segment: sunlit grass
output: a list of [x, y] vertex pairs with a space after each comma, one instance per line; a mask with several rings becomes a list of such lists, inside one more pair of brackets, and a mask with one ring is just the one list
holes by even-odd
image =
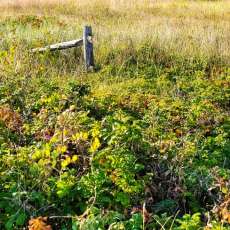
[[[229, 1], [217, 1], [213, 2], [199, 1], [139, 1], [121, 1], [98, 0], [88, 1], [59, 1], [55, 0], [43, 1], [31, 1], [24, 0], [20, 1], [8, 1], [0, 3], [2, 11], [1, 20], [5, 25], [1, 32], [3, 34], [2, 39], [10, 40], [12, 36], [17, 39], [22, 40], [34, 45], [71, 39], [81, 36], [81, 32], [83, 24], [92, 24], [95, 36], [96, 54], [100, 62], [106, 58], [109, 50], [123, 49], [132, 45], [136, 48], [146, 42], [153, 44], [166, 52], [175, 53], [191, 57], [196, 56], [203, 56], [207, 57], [218, 56], [228, 61], [230, 54], [230, 5]], [[21, 21], [22, 15], [38, 15], [38, 25], [32, 21], [24, 19]], [[12, 30], [12, 20], [15, 24], [13, 33]]]

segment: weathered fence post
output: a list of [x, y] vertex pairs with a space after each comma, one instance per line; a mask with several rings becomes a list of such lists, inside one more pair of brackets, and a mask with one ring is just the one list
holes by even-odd
[[93, 47], [92, 30], [91, 26], [85, 26], [83, 30], [83, 38], [82, 38], [75, 40], [64, 42], [53, 44], [51, 44], [51, 45], [39, 48], [35, 48], [31, 50], [32, 52], [37, 53], [35, 52], [40, 52], [53, 51], [66, 49], [74, 47], [82, 46], [83, 45], [84, 56], [85, 66], [87, 71], [92, 70], [94, 70], [94, 58]]
[[83, 41], [84, 57], [86, 70], [89, 70], [94, 68], [94, 58], [93, 47], [92, 34], [92, 30], [91, 26], [85, 26], [83, 32]]

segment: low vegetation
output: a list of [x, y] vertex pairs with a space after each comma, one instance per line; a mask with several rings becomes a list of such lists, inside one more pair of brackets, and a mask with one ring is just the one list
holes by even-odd
[[[230, 222], [230, 149], [229, 135], [230, 125], [229, 115], [230, 59], [230, 5], [228, 1], [134, 1], [83, 1], [73, 2], [41, 1], [33, 3], [25, 1], [0, 3], [1, 12], [0, 21], [0, 91], [0, 229], [59, 230], [119, 230], [153, 230], [157, 229], [188, 230], [228, 230]], [[82, 36], [82, 26], [90, 23], [94, 32], [96, 72], [86, 73], [83, 65], [82, 52], [79, 48], [51, 53], [35, 54], [29, 52], [32, 48], [68, 40], [76, 39]]]

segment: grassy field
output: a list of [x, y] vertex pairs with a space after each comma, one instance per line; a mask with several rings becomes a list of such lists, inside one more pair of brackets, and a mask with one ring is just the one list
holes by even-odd
[[[228, 230], [230, 222], [230, 149], [229, 135], [230, 125], [229, 115], [230, 57], [230, 1], [212, 1], [88, 0], [71, 1], [57, 0], [14, 0], [0, 1], [0, 202], [0, 229], [12, 230], [17, 229], [42, 230], [122, 230], [156, 230], [195, 230], [199, 229], [212, 230]], [[83, 54], [80, 48], [49, 53], [37, 54], [31, 53], [31, 49], [51, 44], [81, 38], [83, 25], [91, 25], [94, 33], [95, 71], [88, 73], [84, 70]]]

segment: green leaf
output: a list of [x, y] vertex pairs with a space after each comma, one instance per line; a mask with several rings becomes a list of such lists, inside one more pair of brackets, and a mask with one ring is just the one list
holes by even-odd
[[15, 215], [12, 215], [6, 223], [5, 226], [6, 230], [13, 230], [13, 226], [15, 221]]
[[78, 226], [77, 222], [73, 222], [72, 225], [72, 230], [78, 230], [79, 229]]
[[16, 225], [20, 226], [24, 224], [26, 220], [27, 216], [24, 212], [22, 213], [20, 213], [16, 220]]
[[124, 207], [126, 207], [130, 204], [130, 200], [128, 195], [124, 193], [120, 192], [116, 194], [116, 201], [121, 203]]

